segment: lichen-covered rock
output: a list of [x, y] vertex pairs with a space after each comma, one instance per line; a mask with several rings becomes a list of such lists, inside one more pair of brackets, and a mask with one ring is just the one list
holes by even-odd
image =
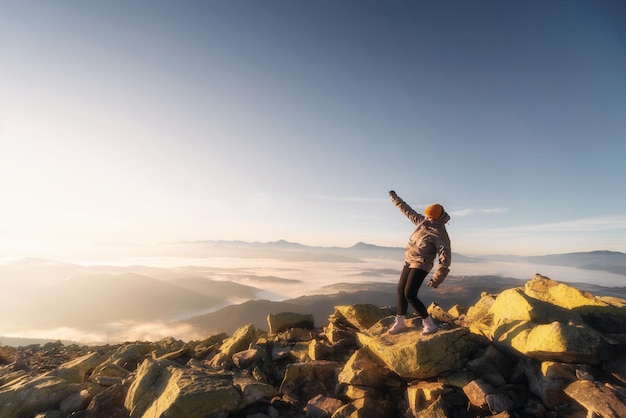
[[334, 322], [331, 321], [324, 329], [324, 334], [330, 343], [339, 344], [347, 348], [351, 348], [356, 346], [356, 335], [354, 329], [343, 324]]
[[175, 363], [168, 360], [159, 361], [147, 359], [138, 367], [136, 380], [130, 386], [125, 402], [125, 406], [130, 412], [130, 417], [153, 418], [159, 418], [165, 416], [169, 418], [203, 418], [207, 416], [224, 417], [243, 406], [243, 398], [232, 382], [232, 375], [216, 372], [207, 371], [203, 372], [188, 368], [184, 368]]
[[303, 388], [315, 382], [319, 385], [320, 390], [334, 391], [337, 382], [336, 377], [337, 370], [340, 366], [339, 363], [331, 361], [315, 361], [317, 362], [299, 363], [288, 364], [284, 377], [280, 387], [281, 393], [299, 395]]
[[443, 309], [439, 304], [433, 302], [428, 306], [427, 310], [430, 316], [441, 323], [455, 323], [455, 317], [451, 314]]
[[103, 357], [95, 351], [84, 356], [75, 359], [69, 362], [63, 364], [56, 370], [48, 373], [49, 374], [74, 383], [81, 383], [85, 381], [89, 374], [91, 374], [95, 368], [99, 366], [103, 360]]
[[132, 377], [120, 383], [107, 388], [102, 392], [96, 394], [91, 401], [86, 409], [77, 413], [76, 418], [97, 418], [101, 417], [114, 418], [129, 418], [129, 412], [125, 406], [125, 399], [132, 381]]
[[102, 370], [109, 368], [110, 365], [118, 366], [132, 372], [136, 369], [138, 364], [142, 362], [150, 352], [155, 351], [158, 345], [151, 343], [139, 343], [134, 343], [124, 344], [120, 346], [105, 360], [94, 369], [92, 376], [106, 375]]
[[626, 299], [611, 297], [599, 297], [540, 275], [536, 276], [525, 284], [524, 291], [527, 295], [559, 307], [567, 308], [580, 315], [587, 324], [601, 331], [611, 333], [626, 333]]
[[334, 357], [336, 352], [334, 348], [322, 341], [318, 340], [312, 340], [308, 346], [308, 356], [311, 360], [315, 361], [320, 360], [330, 360]]
[[71, 382], [52, 375], [42, 375], [30, 379], [26, 377], [10, 383], [0, 388], [0, 417], [29, 417], [39, 413], [54, 409], [66, 398], [75, 393], [80, 392], [81, 388], [81, 384]]
[[407, 389], [407, 396], [410, 408], [414, 416], [429, 407], [439, 399], [444, 390], [444, 384], [440, 382], [434, 382], [420, 381], [415, 384], [410, 385]]
[[253, 378], [242, 376], [236, 376], [233, 381], [234, 386], [240, 390], [243, 399], [242, 404], [247, 405], [252, 404], [262, 399], [269, 399], [275, 395], [276, 391], [273, 386], [266, 383], [260, 382]]
[[505, 384], [509, 379], [514, 369], [515, 360], [503, 353], [492, 345], [490, 345], [477, 357], [468, 361], [466, 364], [467, 369], [481, 374], [489, 383], [498, 386]]
[[276, 334], [292, 328], [297, 328], [310, 329], [314, 328], [314, 319], [312, 314], [302, 314], [290, 312], [282, 312], [268, 315], [267, 320], [270, 334]]
[[314, 397], [307, 402], [306, 410], [307, 418], [328, 418], [340, 408], [343, 406], [343, 402], [339, 399], [322, 395], [321, 394]]
[[108, 363], [101, 366], [99, 366], [95, 372], [90, 376], [90, 381], [104, 386], [111, 386], [115, 384], [120, 383], [127, 377], [129, 376], [130, 372], [126, 369], [116, 364], [112, 363]]
[[610, 352], [607, 342], [599, 332], [586, 325], [570, 324], [555, 322], [548, 324], [535, 324], [531, 322], [520, 321], [512, 324], [507, 327], [503, 326], [498, 327], [494, 336], [494, 343], [504, 347], [508, 347], [525, 356], [540, 360], [550, 360], [571, 363], [586, 363], [595, 364], [606, 358]]
[[198, 359], [202, 359], [210, 355], [215, 353], [219, 348], [222, 343], [229, 336], [225, 333], [221, 333], [219, 334], [213, 335], [203, 340], [197, 342], [193, 347], [194, 353], [194, 357]]
[[248, 324], [236, 330], [231, 337], [224, 340], [219, 351], [229, 357], [238, 352], [248, 349], [251, 343], [255, 342], [257, 335], [256, 330], [253, 324]]
[[362, 331], [366, 330], [388, 314], [385, 311], [379, 307], [371, 304], [354, 304], [356, 305], [344, 306], [335, 306], [335, 314], [343, 319], [355, 328]]
[[487, 396], [494, 391], [493, 387], [489, 384], [485, 382], [480, 379], [477, 379], [470, 382], [465, 386], [463, 387], [463, 391], [467, 397], [470, 404], [481, 409], [488, 409]]
[[383, 399], [383, 400], [363, 398], [362, 399], [358, 399], [340, 408], [333, 414], [331, 418], [361, 418], [384, 417], [391, 417], [395, 416], [396, 410], [395, 406], [388, 401]]
[[363, 333], [358, 333], [358, 340], [361, 345], [366, 347], [388, 367], [404, 379], [425, 379], [437, 376], [442, 373], [461, 368], [473, 353], [480, 347], [482, 340], [477, 336], [472, 334], [465, 328], [457, 328], [449, 330], [441, 330], [434, 334], [424, 336], [416, 330], [403, 333], [392, 336], [385, 334], [374, 336]]
[[[223, 334], [194, 343], [165, 338], [155, 343], [130, 343], [98, 347], [64, 346], [60, 343], [4, 349], [6, 365], [0, 365], [0, 417], [15, 418], [88, 418], [225, 417], [229, 416], [329, 418], [385, 417], [394, 418], [414, 417], [483, 416], [511, 417], [526, 416], [624, 416], [626, 334], [601, 332], [589, 325], [600, 317], [619, 325], [620, 300], [579, 293], [538, 276], [527, 287], [541, 295], [575, 295], [558, 306], [551, 299], [541, 300], [514, 287], [497, 295], [484, 294], [466, 313], [450, 314], [433, 303], [428, 310], [441, 327], [437, 334], [421, 335], [421, 320], [414, 316], [407, 318], [408, 331], [393, 336], [386, 333], [394, 319], [387, 309], [364, 305], [336, 308], [323, 332], [314, 328], [304, 329], [299, 321], [274, 335], [255, 330], [251, 324], [237, 330], [230, 338]], [[366, 328], [381, 312], [384, 316]]]
[[583, 323], [582, 319], [579, 315], [572, 311], [531, 297], [525, 294], [521, 288], [513, 288], [501, 292], [496, 298], [489, 310], [493, 317], [493, 321], [492, 336], [500, 325], [510, 323], [514, 321], [528, 321], [540, 324], [550, 323], [556, 321], [566, 323], [570, 322], [579, 323]]
[[344, 384], [368, 387], [382, 389], [385, 387], [385, 379], [386, 375], [385, 368], [381, 366], [380, 361], [373, 356], [366, 347], [354, 352], [341, 371], [338, 376], [338, 382]]
[[87, 389], [84, 389], [79, 392], [75, 392], [63, 400], [60, 404], [60, 410], [67, 413], [70, 413], [85, 409], [93, 398], [94, 394], [90, 393]]
[[491, 331], [493, 320], [493, 315], [490, 310], [491, 306], [495, 303], [496, 295], [483, 292], [478, 302], [469, 308], [465, 317], [461, 324], [469, 329], [472, 333], [485, 336], [489, 338], [491, 335]]
[[236, 353], [232, 355], [232, 359], [235, 366], [241, 369], [248, 368], [260, 364], [262, 365], [264, 362], [269, 361], [267, 353], [263, 349], [257, 348], [252, 348], [250, 349], [244, 350]]
[[621, 418], [626, 417], [626, 405], [623, 395], [619, 396], [611, 387], [594, 382], [584, 380], [580, 380], [572, 383], [564, 389], [565, 393], [582, 406], [588, 410], [588, 416], [599, 416], [605, 418]]
[[451, 415], [449, 415], [447, 406], [443, 398], [439, 397], [431, 404], [425, 409], [418, 411], [414, 413], [414, 418], [447, 418]]
[[364, 398], [379, 398], [383, 397], [385, 393], [385, 389], [380, 389], [372, 387], [366, 386], [346, 385], [343, 394], [347, 399], [354, 400]]
[[535, 362], [526, 361], [525, 373], [528, 381], [529, 390], [540, 399], [545, 406], [552, 409], [568, 403], [569, 399], [563, 391], [569, 384], [577, 380], [575, 372], [576, 366], [556, 362], [548, 361], [538, 364]]

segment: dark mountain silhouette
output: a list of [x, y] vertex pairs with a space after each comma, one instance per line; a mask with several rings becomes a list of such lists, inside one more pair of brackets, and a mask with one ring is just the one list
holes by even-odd
[[[308, 313], [313, 314], [315, 323], [322, 324], [328, 321], [328, 312], [333, 312], [335, 305], [348, 305], [360, 303], [368, 303], [380, 306], [396, 306], [396, 285], [389, 283], [369, 283], [341, 283], [323, 288], [325, 294], [305, 296], [280, 302], [263, 300], [253, 300], [237, 305], [232, 305], [208, 314], [188, 319], [184, 322], [191, 325], [198, 330], [209, 334], [222, 332], [231, 333], [243, 324], [252, 323], [259, 329], [267, 329], [266, 317], [271, 313], [283, 312]], [[468, 306], [475, 304], [480, 298], [482, 292], [495, 294], [509, 288], [521, 286], [527, 281], [518, 279], [495, 276], [482, 276], [460, 277], [449, 276], [439, 288], [435, 289], [424, 286], [420, 289], [420, 297], [427, 305], [434, 301], [446, 310], [455, 305]], [[626, 287], [614, 288], [585, 284], [577, 284], [578, 288], [600, 296], [605, 295], [626, 298]]]
[[[380, 246], [363, 242], [359, 242], [350, 247], [333, 247], [311, 246], [283, 240], [272, 242], [218, 241], [199, 241], [178, 243], [170, 249], [175, 251], [177, 245], [181, 253], [192, 254], [199, 256], [219, 256], [241, 258], [272, 258], [277, 260], [294, 261], [358, 262], [365, 258], [388, 258], [402, 260], [404, 247], [394, 247]], [[626, 276], [626, 253], [610, 251], [592, 251], [540, 256], [492, 255], [478, 256], [467, 256], [453, 252], [453, 262], [480, 263], [491, 261], [524, 262], [549, 265], [572, 267], [584, 269], [605, 271]]]
[[525, 260], [534, 262], [540, 264], [550, 265], [567, 266], [589, 270], [600, 270], [626, 276], [626, 254], [620, 252], [606, 251], [593, 251], [591, 252], [580, 252], [531, 257], [524, 257]]
[[171, 283], [186, 289], [206, 295], [215, 300], [223, 302], [233, 299], [245, 299], [256, 298], [261, 289], [229, 281], [215, 280], [208, 279], [204, 277], [180, 277], [182, 278], [172, 280]]

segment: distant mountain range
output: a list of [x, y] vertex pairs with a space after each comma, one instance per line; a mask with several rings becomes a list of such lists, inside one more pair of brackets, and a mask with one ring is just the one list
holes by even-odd
[[[204, 241], [182, 242], [177, 243], [180, 247], [200, 256], [219, 256], [241, 258], [272, 258], [280, 260], [298, 261], [357, 262], [365, 258], [390, 258], [402, 260], [404, 247], [388, 247], [359, 242], [350, 247], [333, 247], [309, 246], [283, 240], [272, 242], [218, 241]], [[529, 262], [538, 264], [573, 267], [584, 269], [605, 271], [626, 276], [626, 253], [612, 251], [593, 251], [535, 256], [491, 255], [471, 257], [456, 253], [452, 253], [454, 262], [478, 263], [492, 261]]]
[[[306, 296], [283, 301], [251, 300], [241, 304], [229, 306], [211, 313], [191, 318], [182, 322], [209, 335], [221, 332], [232, 333], [243, 324], [252, 323], [259, 329], [267, 329], [267, 316], [272, 313], [283, 312], [312, 313], [316, 324], [328, 323], [328, 313], [334, 311], [334, 306], [367, 303], [379, 306], [396, 306], [396, 284], [388, 283], [368, 283], [337, 284], [331, 288], [335, 291], [329, 294]], [[427, 305], [434, 301], [446, 311], [455, 305], [470, 306], [477, 302], [483, 292], [496, 294], [506, 289], [522, 286], [528, 280], [523, 280], [493, 276], [475, 276], [471, 277], [448, 277], [439, 288], [435, 289], [423, 286], [420, 291], [420, 297]], [[614, 288], [585, 284], [576, 284], [576, 288], [600, 296], [610, 296], [626, 298], [626, 287]], [[413, 309], [409, 308], [409, 315], [415, 315]]]
[[[193, 265], [165, 268], [142, 265], [117, 266], [107, 265], [89, 266], [32, 258], [0, 263], [0, 335], [28, 336], [41, 335], [47, 331], [71, 328], [79, 331], [107, 333], [113, 327], [118, 330], [127, 323], [158, 322], [169, 324], [183, 324], [203, 332], [219, 331], [230, 332], [243, 322], [252, 322], [262, 328], [268, 313], [286, 310], [317, 315], [327, 314], [335, 304], [370, 303], [381, 305], [395, 305], [395, 275], [399, 273], [403, 252], [402, 247], [383, 247], [360, 242], [351, 247], [313, 247], [282, 240], [268, 243], [233, 241], [205, 241], [172, 243], [159, 250], [164, 257], [177, 257], [183, 261], [196, 257], [209, 264], [212, 257], [271, 259], [276, 267], [275, 273], [260, 272], [252, 268], [227, 268], [208, 265]], [[581, 253], [556, 254], [537, 257], [495, 256], [468, 257], [458, 254], [453, 255], [454, 262], [483, 263], [488, 271], [490, 262], [499, 261], [539, 264], [608, 272], [623, 276], [626, 286], [626, 254], [612, 251], [594, 251]], [[496, 276], [487, 272], [473, 277], [450, 276], [444, 285], [435, 291], [426, 287], [419, 293], [443, 305], [474, 303], [482, 291], [496, 292], [519, 283], [519, 279]], [[303, 268], [315, 268], [316, 263], [341, 263], [341, 280], [328, 287], [311, 280], [303, 281], [289, 276], [294, 261]], [[270, 293], [270, 289], [299, 289], [304, 284], [318, 288], [319, 292], [296, 292], [310, 295], [291, 299]], [[585, 284], [576, 285], [597, 294], [625, 295], [619, 281], [616, 288], [603, 288]], [[333, 283], [334, 274], [331, 270], [328, 283]], [[28, 335], [19, 334], [23, 331], [37, 331]], [[159, 253], [143, 252], [157, 258]], [[65, 335], [57, 338], [79, 338]], [[317, 317], [320, 323], [328, 319]]]

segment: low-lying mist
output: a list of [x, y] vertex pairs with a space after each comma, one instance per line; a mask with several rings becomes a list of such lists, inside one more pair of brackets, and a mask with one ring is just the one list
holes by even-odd
[[[48, 340], [68, 340], [83, 343], [108, 343], [141, 340], [156, 340], [166, 337], [188, 340], [203, 338], [208, 330], [220, 331], [219, 312], [225, 308], [255, 300], [264, 300], [274, 303], [265, 309], [288, 309], [292, 299], [308, 296], [360, 292], [358, 300], [379, 305], [395, 305], [395, 287], [402, 265], [402, 249], [336, 249], [338, 254], [330, 254], [333, 249], [315, 249], [316, 256], [307, 260], [307, 248], [298, 247], [294, 250], [287, 243], [281, 246], [278, 253], [264, 253], [264, 257], [228, 257], [189, 257], [177, 256], [122, 258], [94, 263], [86, 261], [68, 262], [38, 259], [13, 259], [0, 262], [0, 346], [7, 337], [24, 337]], [[597, 286], [624, 289], [626, 276], [597, 269], [591, 270], [562, 265], [541, 264], [541, 260], [490, 260], [472, 259], [460, 256], [453, 262], [450, 276], [439, 289], [433, 290], [425, 286], [419, 291], [425, 302], [440, 301], [450, 304], [460, 295], [465, 283], [474, 290], [467, 294], [476, 297], [482, 287], [486, 290], [499, 288], [494, 277], [510, 279], [507, 285], [529, 280], [537, 273], [562, 282], [571, 283], [584, 290], [597, 290]], [[229, 318], [234, 325], [238, 318]], [[234, 309], [229, 315], [238, 315]], [[372, 300], [367, 300], [371, 290]]]

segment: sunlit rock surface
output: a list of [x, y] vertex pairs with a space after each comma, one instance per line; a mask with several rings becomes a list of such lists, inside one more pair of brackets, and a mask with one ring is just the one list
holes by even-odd
[[421, 319], [410, 315], [407, 331], [393, 336], [386, 333], [394, 319], [393, 309], [367, 304], [334, 307], [326, 324], [316, 328], [308, 315], [276, 312], [268, 317], [269, 333], [250, 324], [243, 325], [230, 335], [218, 334], [187, 342], [167, 338], [152, 342], [133, 342], [101, 346], [65, 346], [59, 343], [16, 348], [0, 347], [0, 418], [96, 418], [209, 417], [224, 418], [263, 417], [325, 418], [360, 417], [468, 417], [485, 416], [514, 417], [626, 417], [626, 334], [623, 327], [625, 299], [592, 296], [575, 288], [538, 275], [521, 287], [508, 289], [496, 294], [485, 293], [467, 309], [456, 306], [447, 312], [434, 303], [428, 310], [441, 329], [432, 335], [422, 335]]

